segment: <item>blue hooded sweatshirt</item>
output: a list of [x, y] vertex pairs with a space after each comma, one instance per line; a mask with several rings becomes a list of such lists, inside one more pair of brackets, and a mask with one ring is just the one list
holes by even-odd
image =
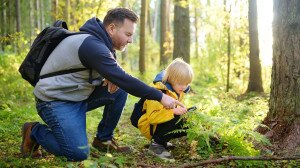
[[160, 101], [162, 97], [162, 93], [154, 88], [150, 87], [138, 79], [126, 73], [119, 65], [116, 60], [115, 51], [113, 50], [113, 46], [112, 41], [105, 28], [101, 21], [97, 18], [94, 17], [86, 22], [79, 30], [86, 32], [92, 35], [85, 39], [80, 47], [78, 52], [80, 61], [85, 67], [93, 69], [99, 73], [103, 77], [116, 85], [125, 91], [132, 95], [143, 98], [148, 99]]

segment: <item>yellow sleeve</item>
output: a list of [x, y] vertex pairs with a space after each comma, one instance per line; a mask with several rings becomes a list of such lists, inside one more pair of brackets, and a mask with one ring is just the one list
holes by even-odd
[[174, 115], [173, 110], [164, 108], [162, 104], [160, 102], [153, 100], [146, 100], [144, 103], [143, 109], [146, 110], [146, 114], [149, 122], [151, 124], [158, 124], [163, 123], [169, 121], [174, 118]]

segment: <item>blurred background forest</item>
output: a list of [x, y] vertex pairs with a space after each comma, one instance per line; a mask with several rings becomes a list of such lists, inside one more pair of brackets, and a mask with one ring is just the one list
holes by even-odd
[[[229, 83], [228, 87], [234, 87], [240, 90], [246, 89], [248, 83], [249, 71], [249, 23], [248, 13], [249, 7], [248, 0], [234, 1], [236, 0], [222, 0], [158, 1], [150, 0], [144, 1], [126, 0], [122, 1], [90, 0], [83, 1], [69, 0], [64, 1], [56, 0], [38, 0], [24, 1], [20, 0], [10, 1], [2, 0], [0, 21], [1, 25], [1, 51], [19, 53], [28, 50], [35, 37], [44, 28], [51, 25], [55, 20], [60, 19], [65, 20], [72, 31], [78, 31], [79, 27], [83, 25], [86, 20], [95, 16], [102, 20], [108, 9], [118, 6], [128, 7], [136, 12], [140, 17], [140, 22], [135, 37], [133, 45], [129, 46], [127, 51], [123, 53], [119, 53], [119, 60], [126, 68], [143, 72], [154, 69], [155, 71], [170, 62], [173, 57], [182, 57], [189, 62], [190, 58], [198, 59], [197, 64], [201, 73], [208, 74], [213, 69], [219, 72], [212, 72], [225, 86]], [[252, 7], [259, 14], [253, 17], [255, 26], [258, 27], [260, 43], [260, 55], [263, 65], [263, 78], [268, 79], [270, 74], [267, 68], [271, 66], [272, 42], [272, 33], [271, 29], [272, 15], [272, 0], [265, 0]], [[268, 89], [269, 83], [265, 81], [265, 88]], [[258, 36], [256, 27], [256, 34], [251, 35]]]
[[[273, 4], [272, 0], [257, 1], [253, 0], [125, 0], [118, 1], [97, 0], [0, 0], [0, 84], [0, 138], [4, 141], [0, 142], [0, 167], [43, 166], [76, 167], [95, 167], [99, 166], [110, 167], [173, 167], [210, 158], [216, 158], [229, 155], [244, 156], [272, 155], [272, 151], [267, 150], [263, 153], [255, 147], [255, 144], [270, 145], [269, 141], [255, 130], [266, 116], [269, 109], [268, 105], [271, 79], [272, 53], [272, 32]], [[174, 58], [181, 57], [192, 65], [195, 73], [195, 78], [191, 86], [193, 91], [185, 97], [184, 103], [188, 106], [197, 105], [198, 111], [185, 115], [189, 127], [187, 139], [176, 140], [179, 149], [172, 151], [175, 156], [175, 163], [167, 163], [147, 154], [143, 147], [147, 140], [139, 136], [139, 132], [127, 123], [134, 104], [138, 99], [130, 95], [122, 119], [116, 132], [116, 138], [136, 149], [132, 155], [104, 154], [92, 149], [91, 158], [81, 163], [68, 163], [62, 158], [56, 158], [49, 154], [40, 160], [26, 159], [19, 159], [20, 129], [23, 122], [30, 120], [41, 120], [36, 113], [33, 95], [31, 86], [22, 79], [17, 70], [28, 52], [33, 41], [38, 33], [58, 19], [65, 20], [72, 31], [77, 31], [89, 18], [97, 16], [101, 21], [108, 10], [115, 7], [127, 7], [136, 12], [140, 17], [133, 44], [128, 45], [126, 51], [117, 53], [117, 60], [125, 70], [147, 83], [151, 82], [156, 73], [160, 71]], [[247, 166], [257, 166], [255, 167], [294, 165], [294, 162], [232, 161], [224, 164], [224, 166], [242, 167]], [[102, 108], [88, 114], [88, 136], [91, 141], [101, 116]]]

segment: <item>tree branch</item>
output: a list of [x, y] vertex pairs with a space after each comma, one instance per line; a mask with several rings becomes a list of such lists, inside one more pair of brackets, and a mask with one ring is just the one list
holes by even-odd
[[267, 160], [265, 161], [274, 160], [300, 160], [300, 159], [299, 155], [297, 158], [296, 156], [292, 157], [261, 157], [244, 157], [232, 156], [228, 156], [226, 157], [215, 159], [211, 159], [207, 160], [194, 164], [186, 164], [180, 167], [185, 168], [190, 168], [194, 167], [201, 166], [209, 164], [221, 163], [222, 162], [236, 160]]
[[145, 168], [157, 168], [157, 166], [153, 165], [149, 165], [141, 163], [137, 164], [138, 167]]

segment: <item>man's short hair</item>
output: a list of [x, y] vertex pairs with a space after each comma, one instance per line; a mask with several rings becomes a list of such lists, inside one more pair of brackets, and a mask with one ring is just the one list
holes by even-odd
[[135, 23], [138, 22], [139, 18], [138, 17], [132, 10], [125, 8], [115, 8], [110, 10], [109, 10], [104, 18], [103, 23], [105, 27], [112, 23], [119, 24], [123, 24], [124, 20], [127, 19], [128, 19]]

